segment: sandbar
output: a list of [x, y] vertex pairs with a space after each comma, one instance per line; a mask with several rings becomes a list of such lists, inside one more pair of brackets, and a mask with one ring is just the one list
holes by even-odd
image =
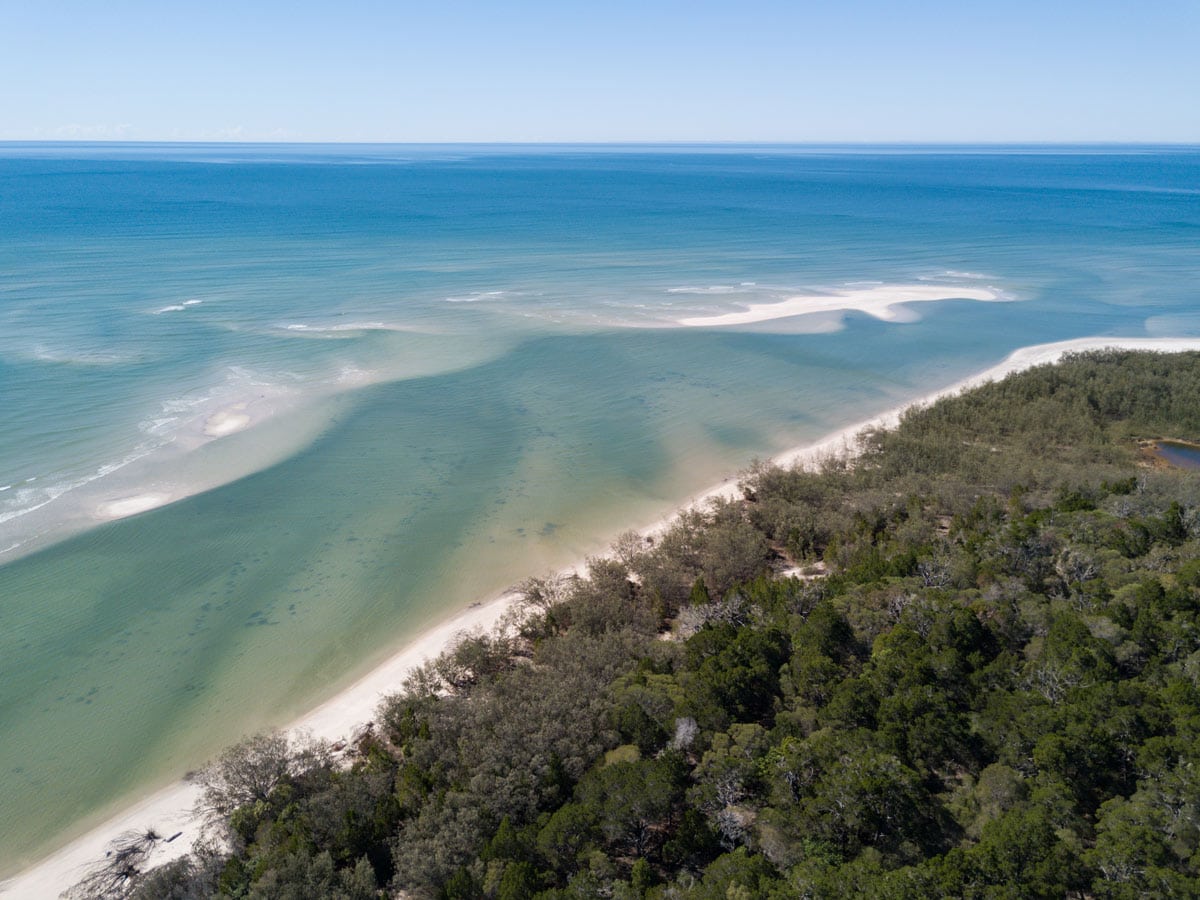
[[[182, 780], [156, 792], [0, 885], [0, 895], [31, 900], [55, 898], [82, 878], [92, 865], [103, 859], [107, 847], [120, 833], [153, 827], [166, 836], [183, 832], [174, 842], [160, 846], [152, 862], [158, 866], [186, 853], [200, 834], [200, 824], [191, 813], [200, 795], [195, 785]], [[348, 739], [355, 730], [372, 721], [382, 696], [398, 689], [406, 673], [441, 652], [460, 633], [493, 628], [518, 595], [512, 590], [458, 612], [419, 636], [378, 667], [292, 724], [290, 729], [330, 740]], [[1200, 338], [1098, 338], [1078, 339], [1021, 348], [996, 365], [956, 383], [812, 442], [777, 455], [775, 463], [813, 467], [834, 455], [854, 453], [856, 435], [867, 427], [894, 427], [904, 411], [1041, 364], [1055, 362], [1068, 353], [1107, 348], [1175, 352], [1200, 350]], [[716, 498], [735, 498], [738, 494], [737, 478], [733, 477], [689, 499], [670, 515], [641, 530], [645, 533], [662, 532], [681, 511], [699, 507]], [[580, 571], [582, 563], [563, 571]]]
[[96, 518], [107, 519], [117, 519], [133, 515], [153, 509], [163, 505], [170, 501], [172, 495], [164, 493], [145, 493], [102, 503], [96, 509]]
[[687, 317], [678, 320], [679, 325], [690, 327], [718, 327], [749, 324], [818, 313], [841, 311], [859, 311], [885, 321], [908, 321], [912, 317], [905, 314], [904, 305], [912, 303], [964, 299], [988, 302], [1005, 302], [1012, 299], [998, 290], [988, 287], [963, 287], [920, 284], [916, 285], [886, 285], [840, 290], [820, 295], [801, 295], [777, 302], [751, 304], [744, 310], [723, 314]]
[[250, 424], [251, 419], [249, 415], [243, 411], [245, 404], [240, 405], [214, 413], [205, 421], [204, 434], [211, 437], [222, 437], [244, 429]]

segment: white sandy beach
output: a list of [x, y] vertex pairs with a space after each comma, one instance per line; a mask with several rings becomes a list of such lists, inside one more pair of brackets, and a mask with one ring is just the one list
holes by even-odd
[[[199, 824], [190, 813], [198, 797], [197, 787], [182, 780], [147, 797], [0, 886], [0, 896], [24, 899], [56, 898], [103, 858], [106, 848], [120, 833], [153, 827], [166, 838], [181, 832], [176, 840], [161, 846], [153, 862], [158, 865], [185, 853], [199, 835]], [[437, 654], [461, 632], [493, 627], [516, 596], [510, 592], [464, 609], [426, 632], [356, 683], [299, 719], [290, 727], [331, 741], [346, 738], [373, 718], [381, 697], [398, 688], [406, 672]], [[1087, 338], [1021, 348], [997, 365], [957, 383], [776, 457], [781, 465], [812, 465], [831, 455], [853, 451], [853, 437], [866, 426], [895, 426], [904, 410], [1036, 365], [1056, 361], [1067, 353], [1108, 347], [1173, 352], [1200, 350], [1200, 338]], [[967, 297], [984, 300], [1002, 299], [994, 291], [918, 286], [923, 290], [937, 292], [938, 296], [896, 298], [896, 288], [887, 288], [888, 297], [878, 296], [871, 301], [884, 314], [897, 302]], [[680, 509], [691, 508], [717, 497], [736, 497], [736, 479], [732, 478], [690, 499]], [[771, 316], [744, 318], [757, 315], [752, 308], [744, 313], [696, 320], [682, 324], [726, 325], [765, 320]], [[115, 512], [128, 514], [142, 497], [113, 502]], [[660, 530], [674, 517], [675, 513], [644, 531]], [[807, 304], [823, 298], [797, 298]], [[850, 308], [841, 303], [824, 309]], [[791, 315], [814, 311], [810, 306]], [[856, 294], [872, 294], [873, 288]]]
[[839, 290], [825, 295], [801, 295], [779, 302], [751, 304], [745, 310], [724, 314], [681, 318], [677, 324], [689, 327], [723, 327], [750, 324], [818, 313], [856, 311], [865, 313], [881, 320], [895, 322], [910, 321], [913, 316], [905, 311], [906, 304], [957, 299], [967, 299], [985, 302], [1006, 302], [1012, 298], [991, 287], [962, 287], [919, 284], [915, 285], [883, 285], [864, 288]]

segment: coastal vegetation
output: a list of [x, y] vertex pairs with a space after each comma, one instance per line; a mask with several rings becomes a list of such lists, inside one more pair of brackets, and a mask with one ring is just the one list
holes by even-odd
[[1084, 897], [1196, 896], [1200, 882], [1200, 473], [1164, 466], [1145, 451], [1148, 439], [1200, 440], [1200, 355], [1104, 351], [1073, 356], [905, 413], [897, 429], [866, 431], [855, 456], [830, 458], [813, 472], [755, 463], [741, 478], [742, 498], [684, 514], [657, 539], [623, 535], [608, 558], [592, 560], [586, 577], [529, 579], [520, 602], [492, 633], [462, 636], [444, 655], [412, 673], [346, 748], [298, 743], [274, 733], [247, 738], [200, 774], [214, 842], [158, 870], [140, 870], [132, 840], [119, 877], [93, 878], [76, 889], [77, 896], [280, 898], [523, 898]]

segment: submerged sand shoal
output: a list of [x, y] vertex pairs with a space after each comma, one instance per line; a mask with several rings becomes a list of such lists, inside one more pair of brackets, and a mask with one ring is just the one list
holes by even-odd
[[[200, 795], [196, 785], [182, 780], [148, 796], [1, 885], [0, 896], [33, 900], [55, 898], [83, 877], [91, 866], [103, 859], [108, 845], [122, 833], [152, 827], [166, 838], [179, 833], [179, 838], [160, 847], [152, 861], [157, 866], [185, 854], [200, 835], [200, 824], [192, 811]], [[332, 741], [347, 738], [356, 730], [372, 720], [381, 697], [398, 689], [408, 671], [437, 655], [461, 633], [494, 627], [517, 595], [509, 591], [460, 612], [420, 635], [388, 660], [343, 691], [298, 719], [288, 728]], [[775, 457], [780, 465], [814, 465], [831, 456], [853, 452], [855, 436], [866, 427], [895, 427], [904, 411], [1040, 364], [1054, 362], [1068, 353], [1107, 348], [1169, 352], [1200, 350], [1200, 338], [1084, 338], [1020, 348], [999, 364], [959, 382]], [[736, 478], [728, 480], [691, 498], [667, 517], [639, 528], [643, 532], [663, 531], [679, 512], [702, 505], [717, 497], [733, 498], [737, 495]], [[565, 571], [578, 571], [580, 564]]]
[[688, 317], [678, 320], [679, 325], [690, 327], [723, 327], [751, 324], [818, 313], [859, 311], [884, 321], [911, 321], [916, 317], [905, 309], [907, 304], [962, 299], [986, 302], [1003, 302], [1013, 299], [993, 287], [961, 287], [920, 284], [916, 285], [881, 285], [869, 287], [841, 289], [827, 294], [801, 295], [781, 301], [753, 304], [743, 310], [722, 314]]

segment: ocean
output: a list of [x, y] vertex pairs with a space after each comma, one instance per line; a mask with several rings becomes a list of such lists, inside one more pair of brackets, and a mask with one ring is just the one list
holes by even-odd
[[1086, 336], [1200, 336], [1200, 147], [417, 146], [0, 144], [0, 867], [8, 875], [146, 791], [177, 779], [247, 732], [284, 723], [345, 686], [431, 624], [518, 581], [601, 551], [620, 530], [654, 521], [691, 495], [763, 458], [952, 383], [1027, 345]]

